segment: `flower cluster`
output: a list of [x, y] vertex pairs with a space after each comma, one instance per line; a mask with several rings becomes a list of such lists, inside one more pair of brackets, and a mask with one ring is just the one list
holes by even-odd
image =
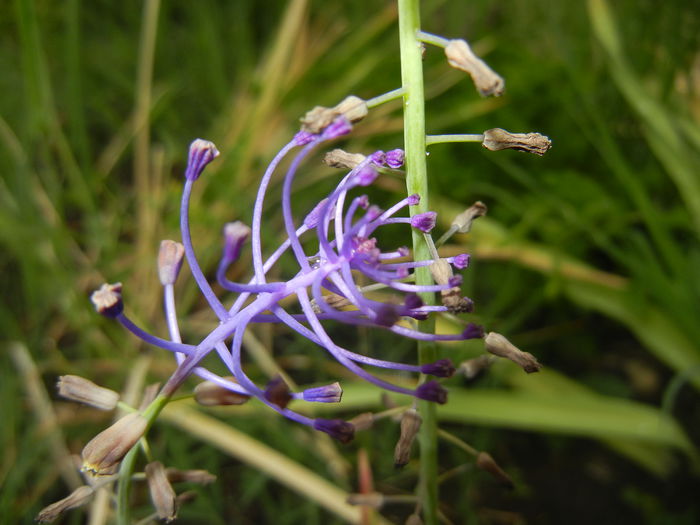
[[[313, 402], [339, 402], [342, 392], [338, 383], [292, 393], [282, 380], [273, 380], [265, 387], [258, 386], [244, 371], [241, 362], [243, 333], [251, 323], [282, 323], [324, 349], [336, 360], [359, 377], [387, 390], [438, 403], [446, 403], [447, 391], [435, 380], [425, 381], [413, 389], [388, 382], [367, 371], [365, 366], [427, 374], [437, 377], [449, 377], [455, 370], [451, 362], [445, 359], [422, 365], [398, 363], [357, 354], [335, 342], [324, 327], [324, 321], [334, 321], [353, 325], [378, 327], [400, 336], [421, 340], [461, 340], [484, 336], [481, 328], [470, 324], [462, 334], [428, 334], [415, 329], [401, 319], [423, 320], [432, 313], [449, 310], [450, 304], [435, 306], [425, 304], [418, 295], [425, 292], [440, 292], [452, 298], [462, 282], [460, 275], [452, 275], [452, 268], [463, 269], [470, 259], [465, 254], [438, 260], [410, 260], [407, 247], [380, 248], [374, 235], [380, 227], [390, 224], [403, 224], [427, 233], [435, 226], [436, 213], [429, 212], [408, 216], [408, 208], [419, 203], [420, 195], [410, 195], [385, 210], [370, 204], [367, 195], [351, 196], [351, 191], [371, 185], [384, 169], [396, 169], [403, 164], [403, 151], [376, 152], [357, 161], [329, 195], [316, 204], [299, 223], [295, 221], [292, 211], [292, 186], [301, 163], [319, 145], [351, 132], [351, 124], [343, 115], [317, 133], [301, 131], [275, 156], [262, 177], [254, 206], [251, 227], [237, 221], [224, 226], [224, 246], [216, 278], [221, 287], [238, 295], [231, 306], [226, 307], [215, 294], [200, 267], [193, 249], [189, 224], [189, 204], [193, 186], [205, 168], [219, 154], [213, 143], [198, 139], [191, 144], [181, 204], [181, 244], [170, 241], [163, 242], [159, 259], [159, 274], [165, 293], [165, 311], [170, 333], [169, 341], [152, 335], [134, 324], [123, 311], [120, 285], [105, 285], [92, 296], [99, 313], [115, 318], [135, 334], [150, 343], [174, 353], [178, 366], [162, 391], [169, 395], [192, 373], [209, 382], [208, 399], [217, 399], [216, 392], [221, 391], [236, 403], [253, 396], [290, 419], [325, 432], [343, 442], [351, 441], [355, 428], [350, 422], [334, 419], [309, 418], [286, 407], [293, 398]], [[196, 345], [182, 343], [172, 290], [184, 256], [195, 280], [220, 323]], [[284, 176], [281, 208], [286, 238], [273, 253], [264, 259], [262, 254], [261, 225], [264, 200], [272, 177], [283, 158], [299, 147]], [[253, 274], [248, 283], [233, 282], [226, 277], [228, 267], [239, 258], [244, 244], [251, 241]], [[417, 285], [412, 281], [415, 268], [437, 264], [449, 266], [448, 276], [433, 285]], [[291, 250], [299, 271], [286, 281], [269, 281], [267, 275], [283, 254]], [[358, 282], [360, 277], [397, 292], [400, 298], [393, 302], [380, 302], [370, 297]], [[233, 377], [220, 377], [200, 365], [202, 358], [215, 351]], [[282, 300], [296, 296], [297, 312], [291, 313], [282, 306]], [[460, 311], [471, 308], [471, 301], [460, 296]], [[308, 252], [308, 239], [312, 240], [313, 249]]]

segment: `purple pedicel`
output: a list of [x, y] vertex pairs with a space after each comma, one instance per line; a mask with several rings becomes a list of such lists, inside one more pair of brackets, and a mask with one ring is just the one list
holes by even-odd
[[[181, 233], [185, 256], [196, 283], [218, 319], [211, 332], [195, 344], [183, 344], [180, 339], [171, 280], [164, 283], [166, 316], [171, 337], [170, 341], [148, 334], [124, 316], [120, 285], [106, 285], [92, 296], [97, 309], [105, 316], [114, 317], [138, 337], [149, 343], [173, 352], [179, 365], [163, 389], [171, 394], [191, 373], [257, 399], [289, 419], [325, 432], [344, 443], [352, 440], [355, 429], [351, 423], [338, 419], [309, 418], [286, 407], [291, 402], [340, 402], [342, 390], [338, 383], [292, 392], [279, 376], [262, 388], [247, 375], [241, 362], [243, 335], [249, 324], [266, 322], [283, 324], [322, 349], [358, 377], [387, 390], [438, 403], [446, 403], [448, 392], [436, 381], [429, 381], [413, 389], [398, 386], [372, 374], [366, 368], [372, 367], [444, 377], [454, 374], [454, 366], [447, 358], [423, 365], [393, 362], [355, 353], [337, 344], [326, 331], [326, 324], [338, 323], [383, 329], [401, 337], [427, 341], [454, 341], [483, 337], [483, 328], [470, 323], [461, 334], [438, 334], [424, 333], [401, 322], [402, 317], [424, 319], [433, 313], [449, 311], [448, 306], [426, 305], [417, 293], [447, 292], [461, 282], [459, 275], [443, 285], [415, 285], [412, 271], [433, 264], [431, 260], [390, 262], [411, 256], [407, 247], [393, 247], [385, 251], [379, 244], [374, 232], [389, 224], [406, 224], [428, 233], [435, 225], [436, 212], [426, 212], [410, 217], [396, 215], [421, 201], [418, 194], [410, 195], [384, 210], [370, 204], [367, 195], [352, 196], [348, 193], [358, 186], [372, 185], [379, 175], [378, 166], [401, 167], [404, 151], [375, 152], [347, 174], [327, 196], [319, 201], [300, 222], [292, 212], [292, 184], [304, 159], [320, 144], [349, 133], [352, 125], [341, 116], [319, 134], [300, 132], [275, 156], [262, 177], [255, 201], [251, 228], [239, 222], [226, 225], [224, 248], [216, 278], [224, 289], [238, 294], [231, 307], [225, 307], [208, 282], [195, 254], [189, 227], [189, 204], [193, 185], [204, 169], [219, 153], [212, 143], [198, 139], [191, 144], [181, 205]], [[265, 260], [262, 249], [263, 206], [271, 179], [285, 157], [298, 148], [283, 176], [281, 209], [286, 237]], [[241, 256], [241, 247], [251, 237], [252, 260], [250, 280], [239, 284], [226, 280], [226, 269]], [[284, 254], [291, 251], [298, 268], [284, 279], [268, 283], [267, 276]], [[213, 352], [236, 381], [220, 377], [203, 366], [201, 361]], [[469, 255], [464, 254], [445, 259], [458, 269], [468, 266]], [[389, 292], [399, 296], [380, 301], [365, 290], [384, 286], [382, 298]], [[457, 300], [465, 312], [471, 300], [453, 294], [449, 297]], [[296, 309], [296, 313], [287, 312], [287, 304]], [[285, 273], [276, 267], [274, 275]]]

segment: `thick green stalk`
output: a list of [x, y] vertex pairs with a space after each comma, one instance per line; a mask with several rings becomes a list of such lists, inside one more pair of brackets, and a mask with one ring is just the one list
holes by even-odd
[[[404, 139], [407, 194], [419, 194], [421, 198], [419, 204], [411, 208], [411, 215], [428, 211], [428, 191], [426, 157], [425, 111], [421, 45], [417, 38], [417, 33], [420, 29], [419, 0], [398, 0], [399, 18], [400, 52], [402, 76], [402, 86], [404, 90]], [[419, 438], [420, 448], [421, 479], [419, 491], [422, 501], [424, 521], [427, 525], [435, 525], [437, 521], [438, 491], [437, 478], [437, 432], [436, 409], [433, 403], [421, 401], [418, 407], [423, 420]], [[413, 247], [415, 260], [423, 260], [431, 258], [428, 247], [420, 232], [413, 231]], [[423, 364], [433, 362], [436, 358], [435, 346], [431, 343], [419, 342], [419, 362]], [[417, 284], [432, 284], [432, 279], [428, 268], [419, 268], [415, 271]], [[421, 330], [434, 330], [434, 322], [424, 322]], [[422, 298], [428, 305], [433, 302], [433, 294], [427, 294]]]

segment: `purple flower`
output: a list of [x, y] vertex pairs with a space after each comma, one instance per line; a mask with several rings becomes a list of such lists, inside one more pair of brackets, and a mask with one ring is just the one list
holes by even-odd
[[[447, 279], [442, 284], [418, 285], [413, 282], [414, 269], [433, 265], [434, 260], [408, 261], [409, 250], [402, 246], [386, 250], [378, 244], [375, 232], [390, 224], [407, 224], [427, 233], [434, 227], [436, 214], [429, 212], [408, 216], [408, 207], [419, 203], [419, 194], [410, 195], [384, 210], [370, 204], [367, 195], [352, 196], [351, 192], [359, 186], [371, 185], [379, 175], [376, 165], [398, 166], [404, 154], [399, 150], [372, 153], [350, 170], [334, 189], [307, 212], [301, 222], [292, 214], [292, 188], [302, 163], [318, 145], [350, 132], [351, 126], [342, 116], [318, 134], [300, 132], [274, 157], [261, 179], [253, 208], [251, 227], [239, 222], [228, 224], [224, 231], [224, 250], [216, 277], [221, 287], [238, 294], [233, 303], [223, 303], [214, 292], [199, 264], [192, 242], [189, 223], [189, 206], [193, 185], [218, 152], [212, 143], [196, 139], [191, 147], [182, 197], [180, 223], [184, 255], [196, 284], [219, 320], [207, 336], [193, 344], [184, 344], [181, 340], [174, 300], [173, 279], [163, 280], [165, 310], [170, 340], [149, 334], [137, 326], [122, 312], [121, 285], [107, 285], [93, 295], [99, 313], [113, 317], [146, 342], [174, 353], [178, 366], [163, 390], [171, 394], [187, 377], [194, 374], [235, 395], [255, 397], [287, 418], [325, 432], [343, 442], [351, 441], [355, 427], [344, 420], [310, 418], [287, 407], [292, 399], [309, 402], [339, 402], [343, 391], [338, 383], [292, 392], [281, 378], [275, 378], [262, 389], [247, 375], [242, 366], [243, 336], [249, 325], [255, 323], [282, 323], [321, 349], [357, 376], [387, 390], [439, 403], [446, 403], [447, 391], [434, 380], [413, 388], [397, 385], [371, 373], [369, 367], [449, 377], [455, 369], [447, 358], [425, 365], [392, 362], [355, 353], [336, 342], [325, 328], [333, 322], [382, 329], [401, 337], [431, 341], [454, 341], [483, 336], [483, 330], [472, 325], [460, 334], [432, 334], [419, 331], [400, 321], [404, 317], [423, 319], [435, 312], [448, 311], [448, 306], [426, 306], [417, 294], [437, 292], [455, 294], [460, 277]], [[261, 239], [262, 214], [270, 181], [285, 157], [298, 148], [296, 154], [287, 165], [283, 178], [280, 210], [285, 237], [277, 248], [264, 258]], [[231, 282], [226, 276], [227, 267], [241, 256], [241, 248], [248, 239], [251, 244], [251, 278], [243, 282]], [[268, 277], [280, 258], [289, 253], [296, 262], [296, 272], [279, 281], [269, 281]], [[235, 380], [220, 376], [202, 366], [203, 359], [213, 352]], [[364, 290], [368, 281], [400, 296], [389, 302], [379, 301]], [[466, 266], [468, 255], [438, 260], [458, 268]]]
[[404, 161], [404, 151], [400, 149], [394, 149], [386, 153], [386, 158], [385, 160], [388, 167], [395, 169], [399, 168], [403, 165]]

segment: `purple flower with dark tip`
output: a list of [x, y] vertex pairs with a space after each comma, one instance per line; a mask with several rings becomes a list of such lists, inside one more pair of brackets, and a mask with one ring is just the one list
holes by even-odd
[[[177, 368], [162, 390], [170, 395], [188, 376], [195, 374], [213, 386], [240, 396], [254, 397], [287, 418], [325, 432], [343, 442], [351, 441], [355, 427], [344, 420], [312, 418], [287, 407], [292, 400], [307, 402], [339, 402], [343, 391], [338, 383], [292, 391], [279, 376], [262, 387], [247, 374], [242, 365], [243, 335], [252, 323], [281, 323], [320, 349], [358, 377], [388, 391], [444, 404], [448, 392], [434, 380], [413, 388], [396, 384], [370, 372], [372, 367], [448, 378], [455, 369], [447, 358], [421, 365], [369, 357], [346, 348], [333, 338], [327, 328], [334, 323], [380, 329], [401, 337], [427, 341], [457, 341], [483, 336], [483, 330], [473, 324], [458, 334], [430, 334], [416, 329], [401, 318], [424, 319], [436, 313], [469, 311], [472, 302], [456, 293], [461, 277], [443, 279], [442, 284], [416, 285], [413, 273], [416, 269], [434, 266], [435, 260], [411, 260], [406, 246], [384, 248], [378, 241], [378, 233], [385, 225], [404, 224], [428, 233], [435, 225], [435, 212], [428, 212], [409, 217], [409, 207], [417, 205], [421, 196], [413, 194], [384, 209], [370, 204], [367, 195], [354, 195], [359, 186], [372, 185], [379, 175], [378, 165], [397, 166], [403, 153], [398, 150], [369, 154], [346, 174], [335, 187], [298, 219], [292, 211], [293, 186], [303, 161], [321, 144], [350, 132], [350, 123], [343, 116], [318, 133], [300, 132], [277, 153], [263, 174], [256, 194], [250, 228], [241, 222], [230, 223], [224, 230], [224, 247], [216, 276], [219, 286], [238, 295], [225, 305], [217, 296], [199, 264], [192, 241], [189, 222], [189, 208], [193, 185], [218, 152], [212, 143], [198, 139], [191, 145], [181, 203], [180, 225], [182, 241], [176, 252], [183, 253], [197, 286], [218, 320], [206, 336], [192, 344], [182, 343], [177, 317], [173, 285], [178, 272], [170, 272], [163, 282], [165, 311], [169, 335], [168, 339], [149, 334], [131, 321], [123, 311], [120, 285], [106, 285], [92, 296], [98, 312], [116, 319], [139, 338], [175, 354]], [[265, 201], [270, 183], [286, 156], [293, 155], [283, 171], [279, 209], [282, 219], [283, 237], [278, 247], [263, 256], [261, 233]], [[243, 282], [230, 281], [226, 275], [229, 265], [240, 258], [245, 241], [250, 241], [251, 276]], [[270, 275], [284, 275], [276, 265], [284, 254], [294, 259], [297, 269], [279, 280], [270, 280]], [[218, 356], [227, 372], [223, 377], [203, 366], [203, 359], [211, 354]], [[446, 293], [450, 303], [440, 306], [426, 305], [417, 294]], [[443, 265], [466, 266], [464, 255], [437, 260]], [[382, 300], [366, 290], [383, 287]], [[387, 292], [398, 296], [386, 301]]]
[[401, 149], [395, 149], [387, 152], [385, 160], [388, 167], [395, 169], [401, 168], [404, 162], [404, 151]]
[[459, 254], [453, 258], [453, 263], [454, 267], [460, 270], [468, 267], [470, 260], [470, 254]]

